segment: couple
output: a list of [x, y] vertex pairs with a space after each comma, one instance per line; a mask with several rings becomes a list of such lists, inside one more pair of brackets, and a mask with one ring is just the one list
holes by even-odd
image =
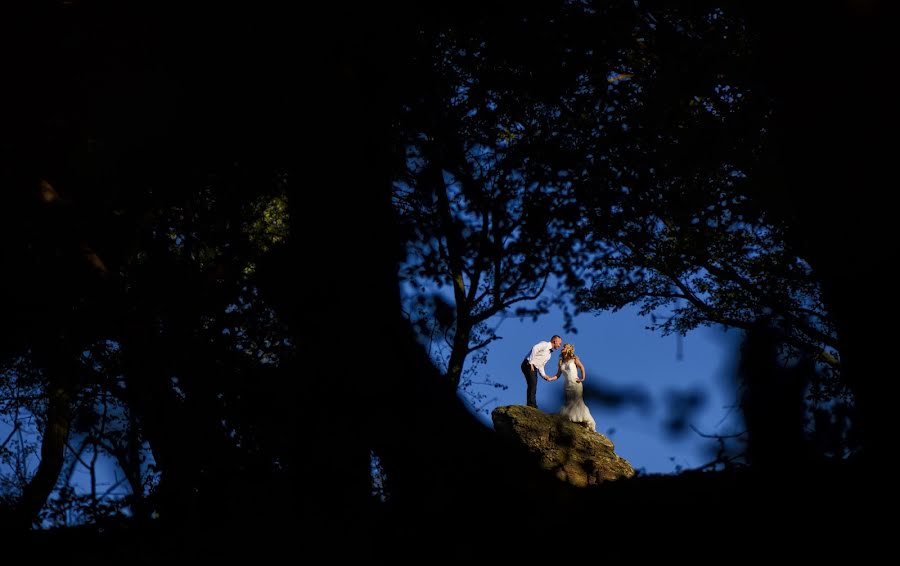
[[[574, 345], [565, 343], [560, 354], [557, 374], [553, 376], [547, 376], [544, 369], [545, 364], [549, 361], [552, 351], [559, 348], [562, 343], [561, 336], [554, 335], [549, 342], [538, 342], [522, 362], [521, 368], [527, 382], [527, 405], [537, 409], [536, 397], [537, 381], [538, 374], [547, 381], [552, 381], [564, 377], [565, 404], [560, 411], [561, 415], [576, 423], [584, 423], [592, 431], [596, 431], [595, 422], [583, 400], [583, 382], [586, 376], [586, 372], [581, 360], [574, 354]], [[580, 368], [581, 376], [577, 373]]]

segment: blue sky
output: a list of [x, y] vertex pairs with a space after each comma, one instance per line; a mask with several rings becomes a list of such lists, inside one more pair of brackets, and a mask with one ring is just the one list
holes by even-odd
[[[734, 330], [726, 332], [719, 327], [697, 329], [680, 339], [646, 330], [649, 320], [638, 315], [636, 308], [627, 308], [615, 313], [579, 316], [574, 320], [578, 334], [564, 333], [561, 312], [551, 312], [535, 321], [508, 318], [501, 323], [497, 333], [504, 338], [491, 344], [487, 363], [477, 367], [476, 382], [485, 378], [509, 386], [506, 390], [474, 386], [486, 395], [486, 411], [476, 413], [486, 425], [491, 426], [488, 412], [496, 406], [525, 403], [526, 385], [519, 368], [520, 362], [535, 343], [560, 333], [564, 342], [573, 343], [587, 370], [586, 386], [596, 386], [602, 396], [621, 391], [635, 401], [615, 406], [604, 403], [586, 388], [586, 401], [597, 424], [598, 431], [608, 435], [616, 445], [616, 452], [645, 473], [673, 473], [679, 468], [695, 468], [712, 460], [713, 440], [703, 438], [688, 427], [681, 427], [681, 434], [673, 434], [667, 424], [674, 408], [687, 405], [696, 407], [683, 420], [683, 425], [692, 425], [705, 434], [727, 434], [742, 431], [741, 414], [736, 410], [735, 353], [741, 335]], [[557, 412], [562, 404], [562, 381], [548, 382], [538, 379], [538, 407], [547, 412]], [[556, 373], [558, 350], [544, 369], [550, 375]], [[690, 399], [700, 400], [695, 405], [690, 405]]]

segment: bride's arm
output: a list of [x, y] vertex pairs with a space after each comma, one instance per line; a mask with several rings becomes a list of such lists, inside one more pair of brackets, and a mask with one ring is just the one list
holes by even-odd
[[586, 371], [584, 366], [580, 360], [580, 358], [576, 356], [574, 362], [575, 360], [576, 365], [581, 371], [581, 378], [576, 381], [582, 382], [585, 380], [586, 376]]

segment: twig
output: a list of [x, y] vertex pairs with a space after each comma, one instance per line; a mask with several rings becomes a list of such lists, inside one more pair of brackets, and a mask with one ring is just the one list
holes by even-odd
[[0, 450], [5, 449], [7, 445], [20, 427], [19, 421], [16, 421], [13, 428], [10, 432], [8, 436], [0, 446]]
[[736, 438], [746, 434], [746, 430], [739, 433], [728, 435], [711, 434], [707, 434], [700, 432], [693, 424], [689, 425], [692, 430], [700, 436], [704, 438], [723, 439], [732, 438]]
[[717, 458], [707, 463], [692, 469], [692, 471], [700, 471], [708, 468], [713, 467], [719, 464], [726, 464], [736, 460], [745, 456], [745, 454], [741, 453], [729, 458]]
[[113, 484], [100, 496], [99, 500], [104, 500], [109, 496], [111, 492], [127, 481], [127, 478], [122, 477], [124, 478], [120, 479]]
[[496, 402], [499, 398], [495, 397], [491, 399], [482, 404], [481, 406], [476, 409], [476, 412], [480, 411], [486, 406], [491, 403]]

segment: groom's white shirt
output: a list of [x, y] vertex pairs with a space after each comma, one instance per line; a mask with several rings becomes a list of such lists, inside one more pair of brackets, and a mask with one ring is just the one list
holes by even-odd
[[551, 351], [552, 343], [545, 341], [543, 341], [536, 344], [532, 349], [526, 360], [537, 368], [539, 372], [543, 377], [548, 377], [545, 373], [544, 367], [551, 357]]

